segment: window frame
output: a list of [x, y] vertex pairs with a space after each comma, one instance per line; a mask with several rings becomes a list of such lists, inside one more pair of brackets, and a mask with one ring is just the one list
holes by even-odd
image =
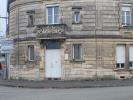
[[[122, 44], [117, 44], [119, 45], [116, 45], [116, 68], [119, 69], [125, 69], [126, 65], [126, 45]], [[117, 55], [117, 48], [121, 46], [125, 48], [123, 49], [124, 51], [124, 55], [123, 53], [124, 57], [123, 60], [124, 58], [124, 62], [121, 63], [117, 61], [118, 60], [117, 57], [118, 53]], [[125, 65], [124, 66], [124, 67], [121, 66]]]
[[[29, 27], [33, 27], [35, 22], [35, 19], [34, 14], [29, 14], [28, 17], [28, 25]], [[31, 18], [32, 16], [32, 22], [31, 20], [30, 16]]]
[[[133, 47], [132, 43], [131, 45], [129, 45], [129, 68], [132, 69], [133, 69], [133, 59], [131, 62], [131, 58], [130, 58], [132, 53], [131, 52], [132, 50], [130, 48]], [[131, 53], [131, 54], [130, 55], [130, 53]], [[130, 65], [131, 65], [131, 66], [130, 67]]]
[[[75, 11], [74, 14], [74, 23], [80, 23], [81, 22], [81, 18], [80, 11]], [[78, 16], [78, 21], [77, 19]]]
[[[124, 69], [125, 67], [125, 63], [116, 63], [116, 68], [119, 69]], [[118, 67], [118, 65], [119, 65], [119, 66]], [[122, 66], [123, 66], [123, 67], [122, 68]]]
[[[28, 20], [28, 27], [34, 27], [35, 21], [35, 11], [33, 10], [29, 10], [28, 12], [27, 10]], [[32, 20], [33, 21], [30, 21], [31, 19], [30, 18], [31, 15], [33, 19]], [[29, 22], [33, 22], [31, 23]]]
[[[81, 60], [82, 58], [82, 45], [80, 44], [74, 44], [72, 46], [72, 56], [73, 60]], [[76, 58], [75, 54], [75, 50], [76, 50], [78, 49], [75, 49], [75, 46], [78, 45], [80, 48], [81, 49], [77, 51], [79, 51], [81, 52], [78, 52], [79, 58]]]
[[[129, 69], [133, 69], [133, 61], [129, 61]], [[131, 66], [130, 67], [130, 65], [131, 65]]]
[[[82, 17], [81, 12], [82, 14], [82, 7], [80, 6], [73, 6], [72, 9], [72, 24], [82, 24]], [[76, 21], [76, 13], [79, 13], [79, 21]]]
[[[35, 47], [34, 45], [28, 45], [28, 60], [31, 61], [35, 61]], [[31, 47], [33, 47], [33, 50], [34, 54], [32, 54], [33, 55], [33, 59], [31, 59], [32, 57], [31, 58]]]
[[[121, 25], [124, 26], [131, 26], [132, 24], [132, 9], [130, 4], [123, 4], [121, 10]], [[128, 22], [127, 18], [128, 20], [128, 16], [130, 19], [129, 20], [129, 24]], [[124, 23], [123, 20], [123, 16], [124, 18]], [[127, 14], [129, 11], [129, 15]]]
[[[60, 8], [58, 4], [55, 4], [51, 5], [46, 5], [46, 24], [60, 24]], [[48, 8], [52, 8], [52, 23], [49, 23], [49, 17], [48, 12]], [[55, 15], [58, 15], [58, 21], [59, 22], [55, 23], [55, 16], [54, 11], [55, 7], [58, 7], [58, 14]]]

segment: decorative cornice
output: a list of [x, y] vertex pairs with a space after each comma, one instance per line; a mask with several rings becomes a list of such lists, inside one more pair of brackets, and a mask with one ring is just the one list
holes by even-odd
[[[33, 4], [33, 3], [36, 4], [36, 3], [39, 3], [43, 1], [40, 0], [40, 1], [27, 1], [27, 2], [23, 2], [23, 3], [16, 3], [13, 6], [10, 6], [11, 3], [9, 3], [7, 4], [7, 10], [9, 12], [10, 10], [14, 9], [15, 7], [22, 6], [22, 5], [29, 5], [29, 4]], [[16, 0], [15, 0], [16, 1]], [[12, 3], [13, 3], [13, 2]]]
[[17, 39], [19, 38], [14, 38], [14, 42], [20, 41], [18, 42], [25, 41], [31, 41], [35, 40], [33, 41], [44, 40], [54, 40], [69, 39], [133, 39], [133, 36], [129, 36], [117, 35], [96, 35], [98, 36], [92, 35], [67, 35], [64, 37], [43, 37], [45, 38], [41, 37], [43, 38], [31, 37], [27, 37], [21, 38]]

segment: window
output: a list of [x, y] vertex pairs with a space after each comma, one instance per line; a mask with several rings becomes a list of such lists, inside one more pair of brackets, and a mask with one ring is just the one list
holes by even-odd
[[82, 7], [78, 6], [73, 6], [72, 9], [72, 22], [73, 24], [77, 24], [81, 23], [81, 17]]
[[35, 58], [34, 47], [33, 45], [29, 45], [28, 48], [28, 55], [29, 61], [34, 61]]
[[27, 11], [28, 17], [28, 25], [29, 27], [33, 27], [34, 25], [35, 19], [34, 15], [35, 17], [35, 11], [33, 10], [29, 10], [31, 11]]
[[73, 44], [73, 59], [81, 59], [81, 44]]
[[47, 41], [46, 48], [47, 49], [60, 49], [60, 43], [57, 41], [49, 41], [48, 43]]
[[117, 45], [116, 50], [116, 64], [117, 62], [116, 66], [117, 68], [122, 69], [125, 67], [125, 45]]
[[123, 7], [122, 8], [122, 25], [125, 26], [130, 26], [131, 24], [131, 19], [132, 21], [131, 16], [132, 18], [131, 14], [132, 12], [131, 11], [131, 7], [129, 6], [125, 7], [127, 6]]
[[133, 68], [133, 45], [130, 45], [129, 48], [129, 67], [132, 68]]
[[48, 7], [47, 8], [47, 23], [50, 24], [59, 24], [59, 7], [57, 6], [50, 6]]
[[33, 15], [29, 15], [28, 18], [28, 26], [33, 26], [34, 24], [34, 16]]
[[80, 12], [74, 12], [74, 22], [76, 23], [80, 23]]

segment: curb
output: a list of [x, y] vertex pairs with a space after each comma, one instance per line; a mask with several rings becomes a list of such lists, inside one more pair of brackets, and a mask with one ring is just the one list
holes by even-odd
[[133, 86], [133, 80], [115, 80], [99, 81], [17, 81], [4, 80], [0, 81], [0, 86], [12, 87], [25, 88], [39, 88], [50, 89], [48, 88], [57, 89], [64, 89], [79, 88], [97, 88], [112, 87], [116, 87], [129, 86]]

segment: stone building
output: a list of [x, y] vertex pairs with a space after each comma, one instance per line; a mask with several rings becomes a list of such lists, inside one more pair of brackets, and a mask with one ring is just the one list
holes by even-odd
[[10, 70], [9, 74], [11, 79], [21, 79], [36, 80], [53, 79], [70, 80], [81, 79], [104, 78], [133, 78], [133, 0], [8, 0], [9, 26], [9, 33], [6, 35], [14, 40], [14, 50], [11, 56]]

